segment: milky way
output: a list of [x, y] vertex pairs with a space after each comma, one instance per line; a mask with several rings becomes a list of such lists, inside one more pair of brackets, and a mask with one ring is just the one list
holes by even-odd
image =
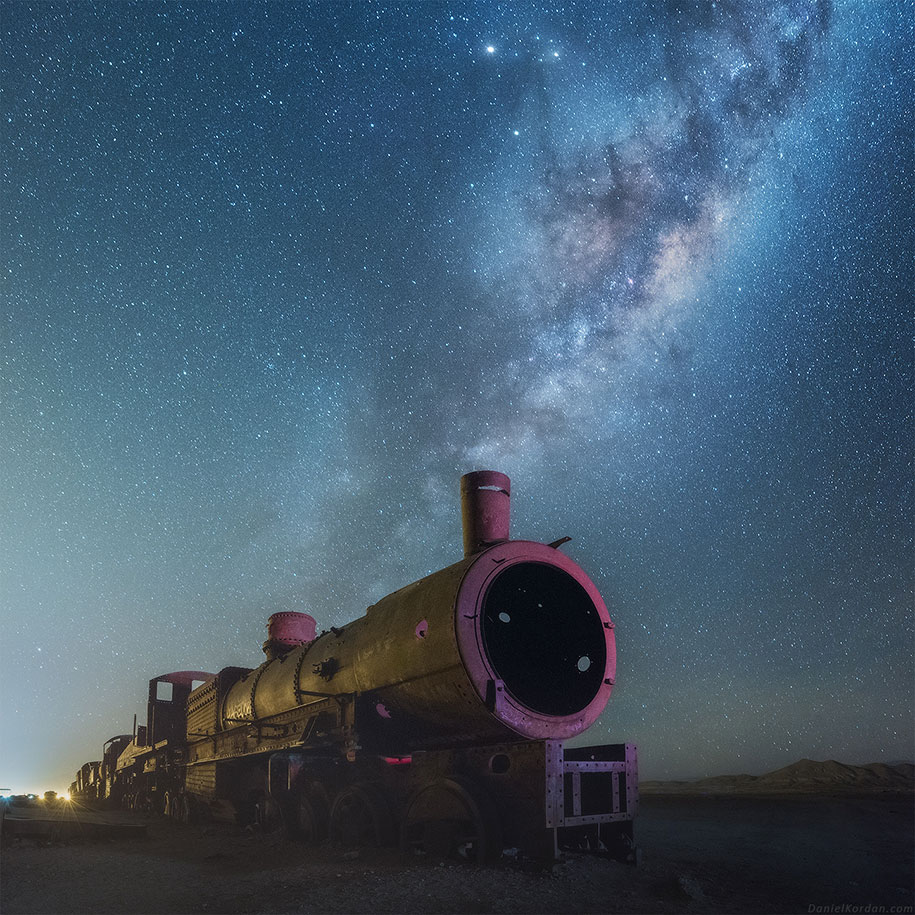
[[500, 254], [490, 270], [500, 290], [499, 303], [524, 327], [527, 319], [533, 326], [527, 351], [513, 354], [512, 380], [521, 401], [509, 435], [496, 428], [490, 447], [483, 441], [471, 449], [471, 457], [504, 459], [503, 447], [528, 450], [545, 428], [557, 432], [574, 414], [587, 425], [619, 379], [617, 365], [650, 349], [676, 347], [674, 334], [682, 313], [694, 303], [702, 277], [727, 237], [730, 220], [753, 176], [753, 170], [804, 93], [829, 21], [828, 3], [742, 4], [697, 8], [681, 5], [638, 38], [634, 47], [655, 65], [625, 88], [638, 102], [632, 114], [620, 115], [618, 95], [591, 99], [587, 90], [620, 66], [612, 51], [590, 57], [587, 72], [559, 73], [549, 50], [523, 51], [521, 90], [532, 97], [522, 129], [536, 137], [536, 153], [515, 178], [501, 207], [511, 214], [511, 223], [497, 223], [483, 250]]
[[863, 763], [912, 754], [912, 210], [912, 18], [907, 3], [730, 2], [497, 4], [6, 4], [3, 19], [3, 311], [2, 764], [0, 786], [59, 788], [143, 707], [146, 680], [167, 670], [256, 664], [266, 616], [279, 609], [308, 610], [323, 628], [348, 622], [385, 593], [460, 558], [459, 474], [489, 466], [513, 476], [514, 535], [548, 542], [570, 534], [567, 550], [597, 581], [616, 621], [620, 655], [615, 697], [590, 739], [638, 741], [645, 776], [764, 770], [807, 756]]

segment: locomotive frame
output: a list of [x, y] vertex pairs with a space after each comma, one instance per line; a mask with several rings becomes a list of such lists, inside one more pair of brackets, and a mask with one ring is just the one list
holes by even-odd
[[616, 674], [615, 631], [601, 596], [584, 571], [557, 549], [569, 538], [547, 544], [508, 539], [510, 483], [504, 474], [480, 470], [461, 479], [465, 559], [379, 600], [354, 622], [317, 635], [313, 618], [301, 613], [277, 613], [269, 620], [264, 662], [255, 669], [227, 667], [216, 674], [183, 670], [150, 680], [146, 725], [106, 741], [102, 762], [84, 764], [71, 788], [71, 796], [160, 812], [186, 822], [209, 816], [231, 817], [267, 832], [283, 829], [308, 842], [385, 845], [399, 841], [403, 850], [491, 863], [509, 846], [531, 856], [552, 858], [565, 846], [633, 859], [633, 822], [638, 806], [637, 750], [630, 743], [583, 747], [566, 745], [594, 722], [609, 700]]

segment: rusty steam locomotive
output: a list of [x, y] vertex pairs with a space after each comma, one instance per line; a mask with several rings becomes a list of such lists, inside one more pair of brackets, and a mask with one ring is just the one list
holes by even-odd
[[329, 838], [344, 844], [401, 843], [404, 848], [489, 862], [510, 845], [536, 856], [553, 856], [560, 846], [599, 849], [624, 857], [632, 846], [632, 823], [638, 804], [636, 750], [633, 744], [569, 747], [565, 743], [591, 726], [609, 701], [616, 669], [614, 628], [599, 592], [584, 571], [558, 549], [568, 538], [548, 544], [509, 540], [510, 481], [503, 473], [481, 470], [461, 477], [464, 559], [382, 598], [353, 623], [317, 635], [315, 621], [307, 614], [283, 612], [269, 618], [264, 662], [255, 669], [230, 667], [213, 674], [193, 670], [167, 674], [150, 680], [147, 724], [105, 742], [101, 761], [84, 764], [70, 790], [73, 797], [159, 811], [184, 821], [229, 815], [267, 831], [284, 828], [310, 843]]

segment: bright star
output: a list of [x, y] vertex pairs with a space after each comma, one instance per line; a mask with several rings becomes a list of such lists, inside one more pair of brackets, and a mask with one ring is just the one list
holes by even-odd
[[486, 49], [487, 53], [491, 54], [495, 53], [495, 47], [490, 45]]

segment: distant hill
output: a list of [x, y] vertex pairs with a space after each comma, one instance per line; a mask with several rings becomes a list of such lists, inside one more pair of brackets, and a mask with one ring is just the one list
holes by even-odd
[[874, 763], [858, 766], [845, 764], [832, 760], [821, 762], [803, 759], [788, 766], [759, 776], [743, 775], [724, 775], [689, 781], [646, 781], [639, 784], [642, 793], [725, 794], [757, 794], [859, 792], [915, 792], [915, 766], [911, 763]]

